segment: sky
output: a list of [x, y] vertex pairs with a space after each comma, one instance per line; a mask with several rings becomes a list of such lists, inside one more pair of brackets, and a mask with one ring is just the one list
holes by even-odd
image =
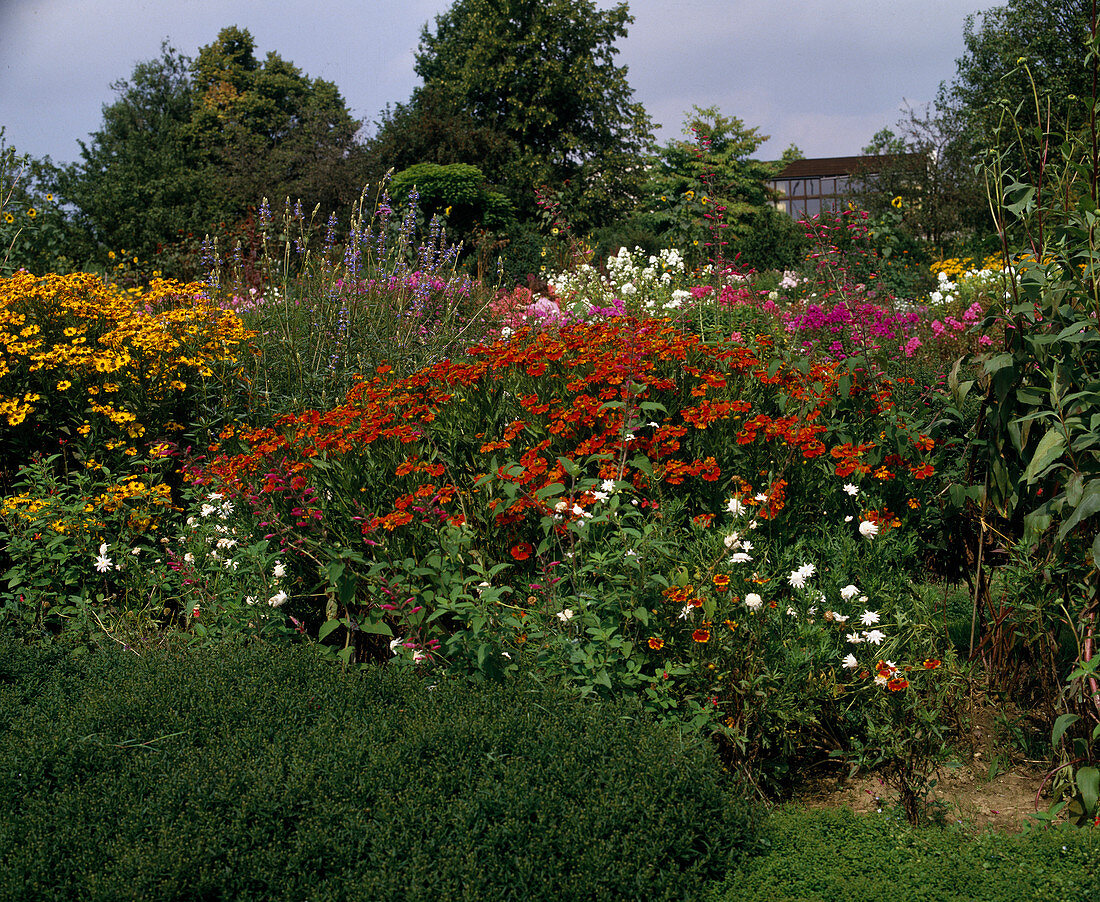
[[[635, 95], [658, 125], [661, 141], [679, 137], [687, 110], [714, 105], [771, 138], [755, 154], [760, 159], [776, 158], [793, 143], [808, 157], [857, 155], [877, 130], [897, 124], [907, 103], [917, 109], [935, 99], [940, 82], [952, 80], [962, 50], [966, 15], [1004, 4], [987, 0], [629, 0], [634, 22], [616, 45]], [[0, 0], [0, 120], [7, 144], [37, 157], [48, 155], [57, 163], [79, 160], [79, 144], [102, 124], [102, 107], [116, 98], [110, 84], [129, 77], [138, 62], [158, 58], [163, 40], [191, 58], [229, 24], [250, 30], [260, 59], [273, 50], [307, 74], [334, 82], [367, 135], [386, 104], [406, 101], [419, 82], [413, 67], [421, 28], [451, 6], [450, 0], [11, 0]], [[599, 10], [616, 6], [615, 0], [595, 0]]]

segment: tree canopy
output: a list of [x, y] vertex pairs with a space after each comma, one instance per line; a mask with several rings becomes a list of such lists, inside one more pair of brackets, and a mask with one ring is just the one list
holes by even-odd
[[194, 61], [164, 43], [160, 58], [138, 64], [130, 78], [111, 85], [118, 98], [103, 108], [103, 125], [81, 145], [81, 159], [55, 175], [57, 193], [77, 210], [76, 219], [105, 250], [123, 248], [149, 258], [188, 233], [198, 237], [219, 224], [236, 222], [265, 196], [278, 200], [288, 195], [330, 211], [359, 197], [355, 135], [359, 127], [333, 83], [309, 77], [273, 52], [262, 63], [256, 59], [254, 39], [247, 30], [231, 27], [222, 30], [214, 42], [202, 48]]
[[[399, 126], [419, 137], [422, 149], [416, 162], [467, 163], [481, 166], [490, 181], [507, 189], [522, 214], [534, 213], [534, 188], [546, 184], [566, 194], [574, 220], [582, 229], [606, 222], [633, 204], [633, 193], [642, 178], [637, 159], [652, 143], [652, 124], [641, 104], [634, 103], [625, 67], [615, 65], [615, 40], [625, 36], [630, 17], [625, 2], [605, 11], [597, 10], [593, 0], [458, 0], [447, 12], [436, 17], [434, 28], [424, 27], [416, 57], [416, 73], [424, 80], [408, 104], [384, 122], [378, 140], [388, 141], [387, 128]], [[464, 147], [454, 128], [445, 129], [435, 142], [423, 121], [441, 114], [466, 124], [470, 138]], [[478, 159], [472, 155], [478, 147], [493, 148], [493, 159]]]

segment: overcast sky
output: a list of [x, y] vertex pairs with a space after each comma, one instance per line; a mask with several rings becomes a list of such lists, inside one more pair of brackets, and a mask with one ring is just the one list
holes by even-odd
[[[1005, 4], [983, 0], [630, 0], [629, 7], [636, 20], [618, 46], [636, 97], [662, 128], [662, 139], [679, 135], [685, 112], [694, 105], [715, 106], [772, 137], [757, 156], [772, 159], [793, 142], [809, 157], [857, 154], [879, 128], [896, 124], [905, 101], [917, 107], [934, 99], [940, 82], [953, 79], [967, 14]], [[258, 58], [273, 50], [308, 74], [335, 82], [354, 115], [371, 126], [387, 103], [406, 101], [418, 82], [413, 66], [420, 28], [451, 5], [450, 0], [5, 0], [0, 0], [0, 122], [15, 149], [67, 163], [80, 157], [78, 143], [100, 126], [102, 106], [115, 98], [109, 84], [130, 75], [136, 62], [158, 58], [163, 39], [191, 58], [229, 24], [249, 29], [256, 41]], [[596, 0], [602, 10], [616, 5], [612, 0]]]

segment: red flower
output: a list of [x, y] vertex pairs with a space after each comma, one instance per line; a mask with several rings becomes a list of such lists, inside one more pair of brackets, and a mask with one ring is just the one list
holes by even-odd
[[926, 659], [923, 663], [924, 668], [928, 670], [936, 669], [940, 666], [942, 662], [937, 659]]
[[694, 641], [701, 643], [705, 643], [709, 641], [710, 637], [710, 631], [707, 629], [697, 629], [693, 631], [692, 637]]
[[901, 678], [896, 678], [888, 681], [887, 686], [888, 690], [893, 691], [899, 691], [903, 690], [909, 686], [908, 680]]
[[656, 637], [650, 637], [648, 640], [648, 644], [649, 648], [655, 651], [661, 650], [665, 644], [663, 639]]
[[534, 551], [533, 547], [530, 543], [524, 542], [516, 545], [511, 548], [510, 552], [513, 558], [520, 561], [528, 559]]

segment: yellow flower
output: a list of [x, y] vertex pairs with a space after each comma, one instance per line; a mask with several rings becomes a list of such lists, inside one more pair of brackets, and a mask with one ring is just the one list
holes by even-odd
[[46, 200], [52, 202], [53, 200], [53, 195], [48, 193], [46, 196]]
[[708, 203], [709, 198], [705, 196], [701, 199], [701, 203], [705, 205], [706, 204]]
[[108, 254], [108, 258], [112, 260], [116, 259], [116, 255], [114, 251], [109, 251]]
[[7, 224], [13, 223], [15, 218], [10, 212], [5, 214], [4, 219]]
[[72, 383], [68, 380], [63, 380], [57, 383], [57, 391], [65, 391], [71, 387]]
[[37, 215], [37, 211], [32, 207], [26, 211], [26, 215], [33, 220]]
[[445, 216], [449, 216], [451, 212], [452, 206], [448, 205], [445, 209], [444, 214]]
[[896, 196], [892, 199], [891, 203], [894, 208], [899, 209], [903, 206], [903, 198], [900, 196]]
[[694, 191], [692, 190], [688, 190], [685, 195], [685, 196], [690, 200], [694, 198]]

